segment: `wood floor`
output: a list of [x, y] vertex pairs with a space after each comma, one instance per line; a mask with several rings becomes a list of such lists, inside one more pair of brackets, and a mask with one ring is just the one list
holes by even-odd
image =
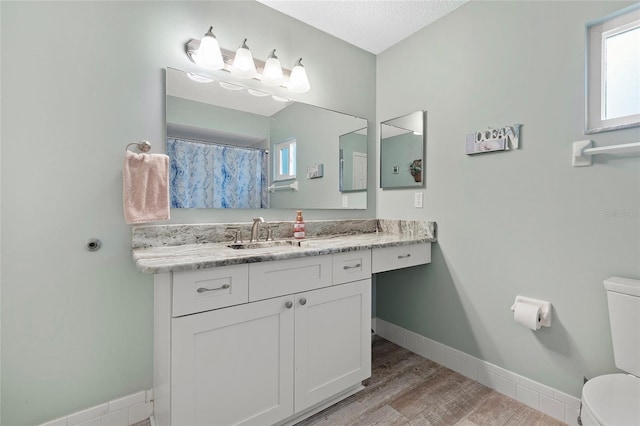
[[[301, 422], [295, 426], [428, 426], [434, 425], [447, 426], [560, 426], [565, 424], [521, 403], [484, 386], [440, 365], [376, 336], [372, 346], [372, 377], [364, 382], [365, 389]], [[150, 426], [149, 419], [132, 426]]]
[[519, 402], [497, 392], [440, 365], [376, 336], [372, 348], [372, 377], [364, 382], [365, 389], [350, 397], [299, 423], [298, 426], [401, 426], [441, 425], [446, 426], [503, 426], [559, 426], [565, 424]]

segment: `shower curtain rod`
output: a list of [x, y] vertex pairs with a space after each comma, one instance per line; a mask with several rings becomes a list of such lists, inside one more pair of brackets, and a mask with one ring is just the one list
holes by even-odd
[[199, 143], [224, 146], [256, 150], [266, 152], [264, 153], [269, 154], [269, 150], [268, 149], [252, 147], [234, 145], [225, 143], [210, 141], [199, 139], [189, 138], [177, 136], [167, 136], [168, 139], [177, 139], [182, 140]]

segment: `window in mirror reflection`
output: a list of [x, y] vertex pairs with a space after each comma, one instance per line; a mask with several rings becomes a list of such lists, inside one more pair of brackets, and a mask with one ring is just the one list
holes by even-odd
[[274, 175], [274, 180], [276, 181], [294, 179], [296, 178], [296, 139], [291, 139], [286, 141], [281, 142], [274, 145], [275, 158]]

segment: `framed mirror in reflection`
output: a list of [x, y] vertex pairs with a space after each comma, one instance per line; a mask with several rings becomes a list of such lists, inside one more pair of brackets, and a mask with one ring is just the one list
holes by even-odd
[[424, 173], [426, 145], [426, 111], [416, 111], [406, 115], [382, 122], [381, 127], [381, 138], [380, 185], [384, 189], [425, 187]]
[[[366, 209], [367, 140], [365, 119], [290, 100], [238, 85], [167, 68], [166, 73], [166, 104], [167, 150], [171, 166], [170, 182], [171, 204], [173, 208], [243, 208]], [[345, 155], [349, 156], [348, 168], [343, 160]]]
[[368, 160], [367, 149], [367, 129], [363, 128], [355, 131], [344, 134], [339, 137], [339, 188], [340, 192], [353, 192], [366, 191], [367, 187], [367, 164]]

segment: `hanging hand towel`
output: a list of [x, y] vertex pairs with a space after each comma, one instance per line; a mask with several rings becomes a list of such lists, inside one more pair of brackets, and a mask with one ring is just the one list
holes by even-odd
[[168, 220], [170, 216], [168, 176], [169, 166], [169, 156], [162, 154], [137, 154], [127, 150], [124, 162], [123, 173], [123, 200], [125, 221], [129, 224]]

